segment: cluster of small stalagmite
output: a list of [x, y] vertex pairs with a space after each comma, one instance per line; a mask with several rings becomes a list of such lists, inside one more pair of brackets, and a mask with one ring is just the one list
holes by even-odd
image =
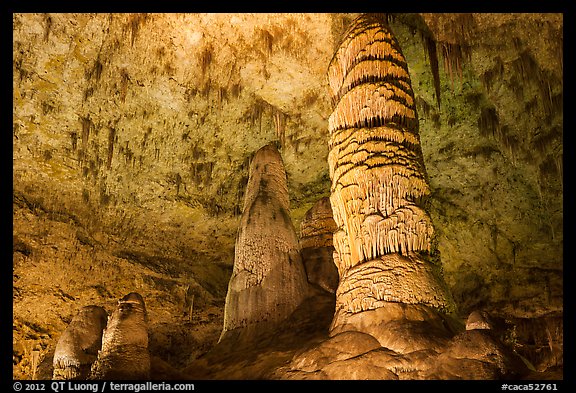
[[301, 222], [300, 241], [301, 253], [308, 280], [311, 284], [317, 285], [326, 291], [331, 293], [335, 293], [338, 283], [338, 272], [333, 260], [333, 254], [334, 250], [333, 241], [333, 233], [336, 228], [336, 225], [332, 215], [332, 210], [329, 198], [324, 196], [310, 208]]
[[229, 283], [224, 312], [224, 324], [220, 342], [226, 337], [253, 337], [263, 332], [270, 331], [289, 316], [307, 295], [308, 285], [300, 253], [298, 238], [289, 214], [289, 199], [286, 174], [282, 158], [275, 146], [271, 144], [263, 147], [255, 153], [251, 163], [248, 183], [246, 187], [244, 204], [235, 247], [235, 258], [233, 270]]
[[423, 205], [430, 192], [419, 139], [417, 114], [406, 61], [396, 40], [382, 18], [376, 15], [362, 15], [356, 19], [346, 33], [329, 66], [328, 74], [331, 93], [335, 106], [329, 120], [329, 169], [332, 182], [330, 199], [337, 228], [334, 234], [334, 259], [339, 271], [340, 281], [337, 293], [336, 312], [332, 328], [333, 332], [338, 332], [349, 316], [368, 310], [378, 309], [390, 302], [428, 306], [443, 312], [452, 312], [453, 304], [441, 276], [433, 244], [434, 229], [429, 216]]
[[87, 306], [81, 309], [68, 326], [58, 341], [53, 358], [53, 379], [77, 380], [94, 379], [127, 379], [140, 380], [150, 378], [150, 356], [148, 350], [148, 339], [147, 314], [144, 301], [141, 295], [133, 292], [120, 299], [114, 312], [109, 317], [104, 308], [97, 306]]

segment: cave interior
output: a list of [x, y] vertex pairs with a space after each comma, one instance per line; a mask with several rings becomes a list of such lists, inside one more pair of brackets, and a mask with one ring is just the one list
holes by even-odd
[[[352, 36], [348, 28], [363, 15], [353, 13], [13, 13], [13, 159], [12, 176], [13, 288], [12, 379], [86, 378], [90, 371], [66, 358], [89, 358], [94, 379], [492, 379], [507, 378], [563, 380], [563, 13], [395, 13], [371, 15], [391, 30], [395, 45], [370, 33], [368, 21]], [[419, 180], [399, 186], [410, 198], [395, 197], [413, 213], [397, 213], [394, 223], [419, 217], [418, 232], [410, 242], [410, 253], [390, 254], [373, 245], [371, 257], [355, 257], [354, 219], [374, 207], [352, 203], [343, 183], [350, 161], [371, 169], [370, 155], [405, 154]], [[374, 305], [356, 300], [365, 296], [355, 264], [378, 258], [391, 266], [413, 271], [432, 266], [416, 283], [402, 299], [424, 299], [428, 289], [435, 294], [427, 306], [404, 303], [388, 293], [395, 281]], [[403, 96], [402, 131], [385, 131], [381, 120], [363, 125], [352, 120], [377, 103], [377, 93], [365, 93], [378, 79], [373, 70], [384, 70], [402, 82], [382, 78], [382, 86]], [[391, 49], [362, 79], [342, 64], [361, 64], [349, 54], [363, 45], [390, 45]], [[382, 140], [394, 149], [383, 153], [365, 141], [362, 150], [347, 151], [338, 136], [355, 131], [355, 143], [361, 144], [363, 126], [370, 132], [382, 127]], [[71, 346], [91, 335], [97, 344], [72, 356]], [[129, 341], [128, 360], [112, 352]], [[382, 264], [368, 265], [384, 278]], [[450, 309], [450, 321], [434, 308]], [[334, 93], [332, 79], [345, 84]], [[413, 253], [428, 255], [423, 263]], [[397, 44], [402, 58], [394, 58]]]

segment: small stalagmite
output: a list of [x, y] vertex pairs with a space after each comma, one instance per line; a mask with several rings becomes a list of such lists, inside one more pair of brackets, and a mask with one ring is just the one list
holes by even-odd
[[150, 373], [150, 356], [148, 350], [148, 339], [147, 316], [144, 300], [140, 294], [132, 292], [120, 299], [116, 309], [108, 319], [108, 323], [102, 337], [102, 347], [99, 352], [97, 361], [93, 364], [90, 379], [137, 380], [149, 379]]
[[[434, 228], [425, 207], [425, 202], [430, 193], [418, 132], [418, 118], [406, 61], [396, 40], [383, 17], [376, 15], [360, 15], [347, 31], [329, 66], [328, 75], [331, 92], [335, 107], [329, 119], [329, 166], [332, 183], [330, 200], [337, 228], [333, 238], [336, 251], [334, 257], [339, 273], [335, 315], [331, 328], [331, 335], [348, 330], [358, 330], [373, 334], [384, 345], [395, 345], [396, 339], [386, 336], [384, 323], [394, 320], [435, 320], [434, 326], [441, 330], [444, 316], [454, 312], [455, 306], [441, 275], [441, 266], [437, 251], [434, 247]], [[443, 344], [441, 340], [435, 342], [436, 347]], [[410, 349], [398, 346], [401, 351]]]
[[488, 330], [492, 329], [493, 323], [491, 322], [491, 318], [489, 314], [485, 311], [476, 310], [471, 312], [468, 317], [466, 323], [466, 330]]
[[286, 173], [281, 155], [273, 144], [269, 144], [257, 151], [251, 162], [249, 175], [235, 248], [235, 260], [226, 298], [223, 329], [220, 339], [221, 343], [225, 338], [244, 339], [253, 338], [263, 333], [270, 332], [289, 316], [308, 294], [308, 284], [300, 253], [298, 238], [289, 214], [289, 199]]
[[333, 243], [333, 233], [336, 228], [336, 224], [333, 218], [329, 197], [324, 197], [314, 204], [306, 214], [301, 223], [301, 230], [300, 243], [302, 258], [306, 272], [308, 281], [312, 284], [317, 285], [324, 290], [330, 293], [335, 293], [338, 283], [338, 272], [333, 259], [334, 248]]
[[106, 326], [107, 319], [108, 315], [102, 307], [96, 306], [87, 306], [82, 308], [72, 320], [60, 337], [56, 346], [53, 359], [53, 379], [58, 380], [84, 380], [89, 376], [90, 370], [92, 365], [97, 358], [98, 352], [101, 347], [102, 337], [102, 333]]

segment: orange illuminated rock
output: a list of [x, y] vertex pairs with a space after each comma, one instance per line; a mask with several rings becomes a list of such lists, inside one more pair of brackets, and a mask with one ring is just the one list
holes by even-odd
[[86, 379], [101, 347], [103, 330], [105, 329], [108, 315], [102, 307], [96, 306], [87, 306], [82, 308], [72, 320], [60, 337], [56, 346], [53, 359], [53, 379], [57, 380], [62, 379]]

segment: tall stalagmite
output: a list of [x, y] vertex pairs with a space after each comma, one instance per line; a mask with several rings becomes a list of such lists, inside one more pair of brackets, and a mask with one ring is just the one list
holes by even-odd
[[250, 173], [245, 195], [243, 210], [236, 242], [234, 266], [227, 293], [224, 317], [224, 325], [220, 341], [227, 337], [251, 337], [271, 330], [288, 317], [307, 295], [308, 285], [300, 253], [298, 239], [289, 214], [289, 200], [286, 173], [281, 155], [271, 143], [257, 151], [250, 165]]
[[335, 262], [339, 271], [340, 281], [337, 293], [336, 310], [331, 329], [332, 335], [347, 330], [366, 331], [378, 338], [383, 345], [393, 345], [382, 329], [382, 325], [392, 320], [403, 319], [416, 321], [437, 319], [440, 328], [443, 315], [454, 312], [454, 306], [441, 274], [441, 266], [434, 244], [434, 230], [429, 216], [425, 209], [425, 201], [430, 192], [419, 139], [416, 108], [407, 65], [398, 43], [382, 17], [377, 15], [362, 15], [356, 19], [346, 33], [329, 66], [328, 77], [335, 108], [329, 119], [330, 141], [329, 165], [332, 184], [330, 198], [337, 229], [334, 234]]

